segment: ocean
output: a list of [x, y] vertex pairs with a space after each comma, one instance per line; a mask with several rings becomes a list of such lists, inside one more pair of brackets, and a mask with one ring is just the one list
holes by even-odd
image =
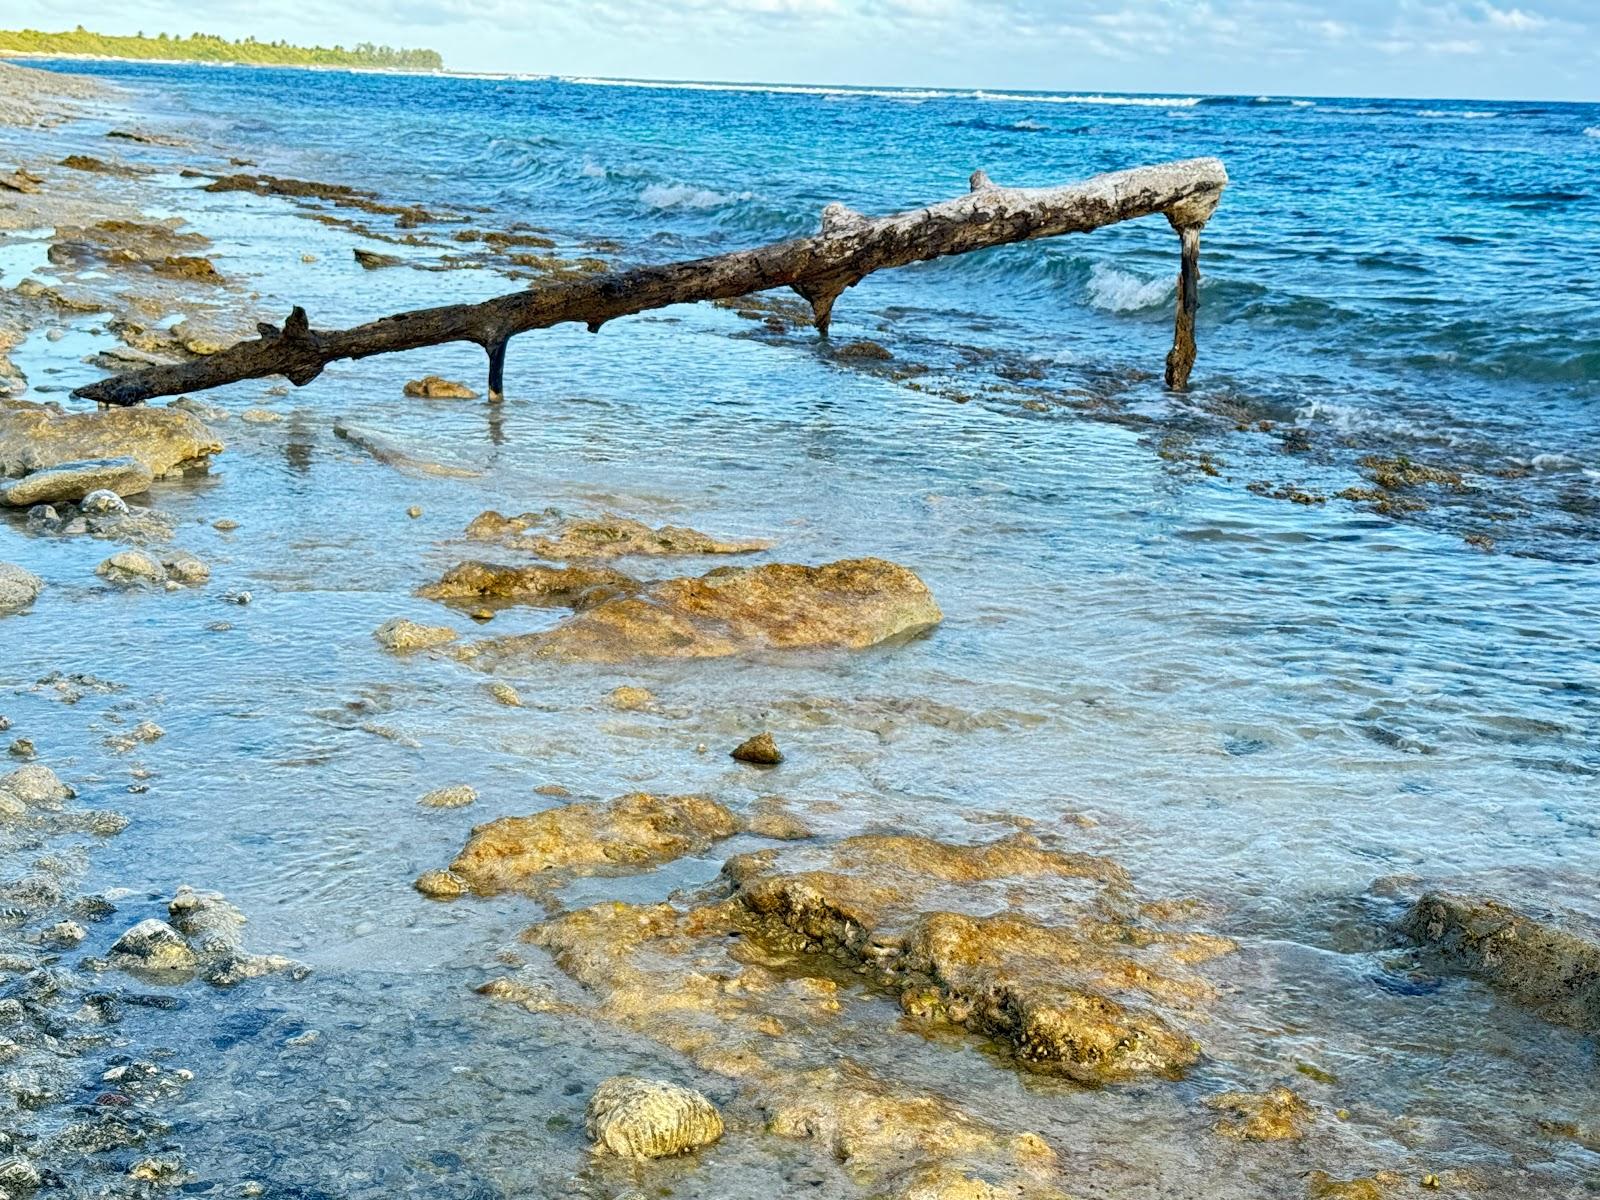
[[[827, 202], [879, 215], [959, 195], [977, 167], [1001, 185], [1038, 186], [1194, 155], [1221, 157], [1232, 181], [1202, 240], [1198, 362], [1188, 394], [1164, 391], [1178, 241], [1160, 218], [873, 275], [837, 303], [832, 343], [875, 342], [889, 357], [841, 357], [800, 331], [708, 306], [524, 335], [511, 344], [504, 406], [403, 400], [403, 380], [431, 371], [483, 387], [482, 353], [461, 347], [342, 364], [283, 398], [246, 383], [202, 398], [229, 407], [276, 406], [280, 424], [224, 427], [229, 445], [206, 485], [159, 492], [219, 582], [253, 595], [218, 634], [214, 598], [107, 596], [82, 583], [41, 604], [0, 664], [12, 721], [55, 712], [28, 684], [53, 670], [93, 672], [150, 698], [168, 735], [142, 753], [160, 785], [114, 801], [134, 824], [90, 861], [98, 885], [131, 888], [130, 917], [181, 882], [223, 890], [250, 915], [253, 941], [309, 962], [311, 978], [185, 994], [185, 1032], [133, 1016], [198, 1072], [171, 1119], [202, 1195], [258, 1179], [272, 1196], [511, 1195], [858, 1195], [847, 1164], [819, 1164], [746, 1128], [714, 1161], [625, 1180], [586, 1165], [581, 1106], [595, 1078], [687, 1070], [681, 1056], [601, 1025], [489, 1003], [472, 992], [509, 955], [538, 962], [516, 933], [543, 915], [526, 897], [429, 902], [410, 881], [451, 858], [473, 823], [549, 806], [536, 785], [599, 799], [635, 790], [713, 793], [735, 807], [780, 791], [827, 836], [904, 830], [966, 841], [1034, 827], [1118, 860], [1148, 897], [1190, 897], [1240, 949], [1199, 1035], [1209, 1057], [1184, 1083], [1092, 1090], [1021, 1076], [974, 1049], [895, 1028], [897, 1006], [860, 1038], [863, 1062], [895, 1064], [974, 1111], [1039, 1130], [1069, 1162], [1079, 1196], [1304, 1196], [1306, 1172], [1453, 1171], [1488, 1195], [1580, 1196], [1600, 1158], [1545, 1126], [1600, 1124], [1590, 1038], [1540, 1021], [1474, 982], [1419, 973], [1389, 935], [1395, 894], [1420, 880], [1501, 881], [1585, 909], [1600, 858], [1600, 117], [1600, 105], [1422, 100], [1115, 95], [439, 76], [71, 62], [125, 90], [113, 112], [15, 139], [23, 151], [107, 153], [105, 130], [132, 122], [183, 135], [188, 149], [119, 142], [116, 152], [152, 168], [150, 214], [185, 218], [278, 320], [297, 302], [324, 328], [517, 287], [493, 271], [361, 270], [351, 245], [434, 264], [437, 249], [400, 246], [301, 219], [281, 199], [203, 191], [181, 166], [236, 157], [274, 174], [355, 185], [502, 230], [522, 221], [569, 252], [629, 265], [697, 257], [813, 232]], [[385, 657], [369, 635], [387, 617], [441, 618], [414, 590], [465, 556], [459, 532], [476, 513], [550, 507], [775, 539], [783, 562], [879, 555], [917, 570], [944, 608], [944, 624], [914, 643], [848, 658], [529, 668], [505, 674], [529, 704], [497, 706], [459, 662]], [[1223, 1146], [1201, 1097], [1266, 1082], [1308, 1089], [1328, 1113], [1302, 1149]], [[331, 433], [335, 416], [356, 420], [484, 473], [473, 480], [405, 476], [354, 453]], [[577, 880], [563, 902], [658, 901], [715, 878], [727, 846], [638, 877]], [[35, 383], [63, 390], [95, 376], [77, 357], [105, 342], [85, 317], [60, 344], [33, 337], [12, 355]], [[0, 559], [87, 581], [103, 546], [47, 543], [0, 523]], [[725, 755], [755, 728], [773, 729], [790, 761], [757, 777]], [[418, 810], [417, 794], [467, 781], [482, 797], [466, 814]], [[603, 699], [619, 682], [650, 688], [660, 709], [618, 714]], [[12, 235], [0, 284], [47, 269]], [[502, 612], [494, 632], [548, 627], [555, 613]], [[1439, 480], [1384, 489], [1382, 479], [1421, 464]], [[198, 523], [225, 511], [244, 526], [230, 538]]]

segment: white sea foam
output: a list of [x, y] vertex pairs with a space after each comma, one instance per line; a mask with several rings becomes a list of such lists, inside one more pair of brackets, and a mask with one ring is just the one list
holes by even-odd
[[591, 160], [586, 160], [580, 170], [580, 175], [589, 178], [605, 178], [608, 173], [606, 167]]
[[722, 206], [735, 201], [751, 199], [752, 193], [748, 192], [729, 194], [687, 184], [651, 184], [640, 192], [640, 201], [652, 209], [708, 209]]
[[1441, 119], [1491, 119], [1499, 116], [1499, 112], [1483, 110], [1442, 110], [1426, 109], [1419, 111], [1419, 115], [1426, 118]]
[[972, 94], [975, 99], [993, 102], [1072, 104], [1174, 108], [1190, 108], [1201, 103], [1202, 97], [1175, 97], [1086, 94], [1058, 94], [1032, 95], [981, 91]]
[[1132, 312], [1162, 304], [1173, 291], [1174, 282], [1164, 279], [1150, 280], [1102, 263], [1094, 263], [1091, 269], [1087, 285], [1088, 299], [1093, 306], [1110, 312], [1123, 313]]
[[1592, 126], [1584, 129], [1583, 132], [1587, 137], [1600, 139], [1600, 126]]
[[806, 85], [638, 80], [634, 79], [613, 79], [583, 76], [579, 77], [562, 77], [562, 82], [573, 85], [714, 92], [746, 92], [819, 96], [826, 97], [876, 97], [903, 100], [915, 100], [956, 97], [965, 93], [924, 89], [879, 89], [834, 87], [819, 85]]

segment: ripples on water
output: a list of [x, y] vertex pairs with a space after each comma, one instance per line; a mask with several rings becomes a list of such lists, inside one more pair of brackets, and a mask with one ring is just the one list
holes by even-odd
[[[1369, 101], [1261, 102], [796, 89], [749, 91], [104, 65], [145, 102], [277, 172], [368, 185], [400, 199], [480, 205], [572, 238], [619, 238], [631, 259], [676, 258], [810, 231], [827, 200], [878, 213], [958, 193], [975, 165], [1004, 183], [1042, 184], [1193, 153], [1223, 156], [1235, 181], [1207, 232], [1198, 392], [1176, 401], [1147, 376], [1166, 348], [1175, 240], [1159, 220], [872, 278], [840, 302], [840, 335], [876, 337], [906, 357], [1034, 364], [1120, 406], [1116, 421], [998, 398], [962, 405], [756, 337], [731, 314], [701, 309], [519, 339], [506, 410], [399, 400], [402, 381], [428, 371], [477, 380], [482, 356], [456, 348], [341, 365], [285, 401], [279, 426], [228, 426], [211, 488], [159, 485], [153, 500], [186, 520], [181, 542], [258, 599], [219, 634], [211, 595], [111, 596], [68, 582], [46, 594], [0, 670], [11, 685], [56, 669], [94, 671], [148, 695], [169, 735], [144, 755], [159, 777], [147, 795], [108, 797], [135, 818], [101, 880], [161, 895], [181, 880], [222, 888], [252, 913], [255, 941], [318, 967], [307, 985], [267, 985], [248, 1000], [190, 998], [195, 1027], [228, 1057], [183, 1113], [185, 1141], [216, 1178], [264, 1175], [290, 1195], [373, 1195], [422, 1186], [465, 1197], [560, 1185], [582, 1140], [568, 1118], [598, 1074], [660, 1067], [647, 1050], [480, 1002], [464, 988], [535, 914], [515, 898], [445, 906], [419, 900], [408, 881], [451, 857], [470, 822], [541, 807], [537, 784], [604, 798], [632, 788], [712, 791], [739, 806], [764, 788], [720, 753], [754, 726], [772, 727], [791, 756], [777, 780], [794, 799], [843, 802], [826, 833], [894, 826], [967, 839], [1006, 831], [986, 814], [1094, 819], [1075, 839], [1116, 856], [1153, 895], [1201, 895], [1244, 942], [1241, 1023], [1206, 1033], [1220, 1059], [1292, 1075], [1297, 1057], [1339, 1074], [1350, 1102], [1409, 1116], [1443, 1152], [1504, 1166], [1542, 1115], [1596, 1119], [1589, 1043], [1494, 1002], [1482, 988], [1397, 974], [1384, 954], [1374, 879], [1523, 865], [1583, 881], [1600, 869], [1592, 802], [1600, 769], [1600, 606], [1593, 579], [1600, 364], [1600, 150], [1593, 107]], [[849, 660], [531, 670], [513, 679], [530, 706], [500, 708], [459, 665], [382, 657], [368, 632], [389, 615], [439, 618], [411, 589], [473, 552], [457, 535], [477, 511], [552, 505], [777, 538], [786, 560], [881, 554], [917, 568], [948, 614], [930, 639]], [[1400, 523], [1339, 503], [1302, 508], [1247, 493], [1256, 472], [1291, 471], [1331, 489], [1356, 481], [1346, 455], [1289, 456], [1218, 412], [1299, 425], [1358, 448], [1444, 455], [1474, 471], [1526, 464], [1502, 502], [1536, 528], [1513, 554], [1484, 555], [1461, 543], [1462, 524]], [[503, 289], [503, 280], [357, 270], [342, 236], [248, 197], [182, 192], [170, 205], [218, 241], [222, 269], [258, 277], [269, 309], [305, 301], [320, 324]], [[1117, 1145], [1165, 1179], [1159, 1146], [1194, 1124], [1192, 1091], [1039, 1095], [971, 1058], [989, 1104], [1077, 1145]], [[400, 477], [333, 438], [336, 413], [487, 468], [483, 483]], [[31, 541], [0, 526], [2, 554], [54, 580], [88, 580], [103, 546]], [[717, 854], [586, 895], [658, 896], [716, 873]], [[1207, 1161], [1195, 1170], [1222, 1195], [1280, 1194], [1272, 1170]], [[462, 781], [484, 796], [468, 817], [417, 810], [417, 794]], [[619, 681], [652, 687], [667, 715], [615, 714], [600, 700]], [[1156, 451], [1181, 434], [1238, 468], [1178, 471]], [[1545, 1146], [1536, 1164], [1544, 1179], [1577, 1179], [1588, 1152]], [[61, 366], [42, 343], [17, 354], [36, 383]], [[14, 721], [46, 722], [51, 706], [27, 695], [6, 703]], [[732, 1195], [750, 1184], [735, 1156], [714, 1176]], [[66, 730], [38, 738], [46, 758], [75, 752]], [[234, 409], [261, 402], [259, 384], [218, 395]], [[286, 1048], [308, 1025], [322, 1029], [324, 1050]], [[550, 619], [512, 610], [497, 633]], [[244, 522], [233, 536], [200, 525], [220, 514]]]

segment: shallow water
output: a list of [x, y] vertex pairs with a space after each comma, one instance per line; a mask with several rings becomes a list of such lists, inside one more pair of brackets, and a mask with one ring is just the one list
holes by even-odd
[[[962, 1047], [915, 1068], [1046, 1134], [1082, 1169], [1082, 1195], [1301, 1195], [1286, 1152], [1212, 1145], [1194, 1098], [1312, 1062], [1341, 1081], [1317, 1096], [1353, 1110], [1351, 1128], [1318, 1134], [1317, 1159], [1337, 1174], [1371, 1173], [1406, 1153], [1527, 1174], [1527, 1194], [1578, 1195], [1596, 1156], [1537, 1134], [1539, 1118], [1600, 1122], [1590, 1039], [1547, 1026], [1465, 981], [1415, 987], [1390, 970], [1375, 879], [1533, 867], [1563, 887], [1600, 869], [1592, 802], [1600, 769], [1600, 621], [1592, 498], [1600, 455], [1600, 298], [1590, 264], [1600, 246], [1600, 150], [1593, 107], [1406, 103], [1123, 105], [971, 97], [722, 92], [105, 64], [143, 116], [292, 175], [371, 185], [400, 200], [488, 205], [483, 224], [529, 218], [567, 240], [618, 238], [628, 260], [678, 257], [805, 231], [828, 199], [877, 212], [958, 192], [975, 164], [1005, 183], [1039, 183], [1196, 152], [1222, 155], [1235, 181], [1207, 233], [1197, 395], [1177, 402], [1146, 376], [1164, 353], [1175, 245], [1160, 221], [876, 277], [841, 300], [837, 336], [872, 336], [908, 362], [962, 347], [1042, 366], [1026, 398], [1083, 386], [1116, 396], [1115, 420], [996, 391], [965, 405], [829, 359], [803, 337], [761, 338], [731, 312], [694, 309], [524, 337], [513, 346], [505, 406], [401, 399], [402, 382], [429, 371], [478, 383], [482, 355], [458, 348], [344, 364], [281, 399], [250, 383], [207, 397], [235, 411], [267, 403], [284, 421], [217, 426], [229, 447], [204, 480], [159, 484], [149, 497], [214, 571], [209, 588], [170, 595], [110, 592], [93, 576], [104, 542], [43, 540], [0, 522], [0, 554], [51, 581], [32, 613], [1, 628], [3, 709], [64, 775], [74, 768], [133, 825], [93, 859], [91, 885], [164, 897], [181, 881], [223, 890], [251, 916], [252, 943], [311, 963], [307, 982], [264, 981], [226, 996], [189, 988], [182, 1032], [150, 1022], [202, 1075], [175, 1112], [190, 1164], [206, 1185], [260, 1178], [274, 1195], [497, 1194], [621, 1186], [583, 1166], [581, 1110], [594, 1080], [615, 1069], [670, 1070], [671, 1057], [616, 1034], [488, 1004], [469, 991], [540, 910], [516, 896], [443, 905], [418, 897], [410, 880], [452, 857], [472, 823], [546, 807], [539, 784], [601, 799], [635, 789], [710, 792], [736, 809], [777, 790], [828, 835], [897, 828], [964, 840], [1001, 835], [1016, 815], [1121, 861], [1150, 896], [1200, 896], [1244, 947], [1228, 984], [1231, 1015], [1201, 1035], [1213, 1057], [1184, 1085], [1089, 1092], [1019, 1077]], [[462, 664], [384, 655], [369, 632], [391, 615], [472, 625], [410, 593], [481, 547], [459, 536], [476, 513], [553, 507], [774, 539], [786, 562], [875, 554], [915, 568], [946, 612], [931, 636], [858, 656], [610, 667], [548, 665], [508, 674], [527, 707], [504, 708]], [[349, 259], [350, 235], [297, 218], [280, 200], [203, 193], [169, 173], [146, 183], [149, 212], [181, 214], [215, 241], [218, 268], [251, 279], [268, 314], [304, 302], [319, 325], [508, 287], [487, 272], [364, 272]], [[1489, 497], [1401, 522], [1340, 502], [1302, 507], [1247, 492], [1256, 477], [1347, 486], [1357, 452], [1420, 451], [1481, 477]], [[97, 756], [96, 697], [67, 710], [27, 686], [53, 670], [111, 678], [168, 735], [137, 754], [157, 775], [140, 795]], [[782, 1149], [734, 1138], [696, 1173], [679, 1163], [648, 1178], [683, 1195], [768, 1194]], [[336, 415], [485, 471], [477, 481], [406, 476], [333, 436]], [[645, 876], [574, 884], [569, 900], [655, 898], [711, 878], [737, 841]], [[83, 382], [93, 316], [56, 344], [35, 336], [13, 356], [38, 388]], [[726, 748], [770, 727], [790, 758], [770, 775], [728, 761]], [[1326, 441], [1299, 458], [1221, 411], [1299, 424]], [[465, 781], [482, 797], [469, 811], [419, 809], [421, 792]], [[620, 682], [650, 687], [662, 711], [618, 714], [603, 699]], [[1494, 506], [1517, 509], [1489, 555], [1462, 542]], [[1232, 466], [1213, 477], [1158, 453], [1176, 437]], [[91, 121], [48, 134], [53, 154], [107, 147]], [[8, 235], [0, 284], [46, 268]], [[544, 627], [555, 613], [509, 608], [491, 633]], [[825, 1194], [850, 1191], [834, 1167], [790, 1164]], [[1526, 478], [1489, 483], [1491, 469], [1559, 454]], [[907, 1033], [861, 1054], [926, 1054]], [[641, 573], [692, 573], [717, 563], [669, 560]], [[147, 914], [134, 899], [98, 940]], [[183, 152], [124, 148], [171, 168]]]

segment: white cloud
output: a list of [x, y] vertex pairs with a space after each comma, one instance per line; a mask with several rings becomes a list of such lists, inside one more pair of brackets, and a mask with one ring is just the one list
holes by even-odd
[[1550, 23], [1547, 19], [1535, 13], [1526, 12], [1520, 8], [1500, 9], [1488, 4], [1483, 4], [1483, 13], [1489, 24], [1498, 28], [1519, 32], [1525, 32], [1543, 28]]

